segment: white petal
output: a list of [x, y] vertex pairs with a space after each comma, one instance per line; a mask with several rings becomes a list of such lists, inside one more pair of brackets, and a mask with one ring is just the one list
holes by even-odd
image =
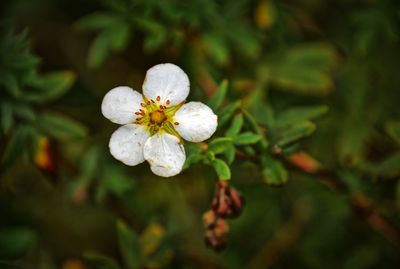
[[157, 100], [157, 96], [161, 96], [161, 102], [164, 103], [168, 100], [170, 100], [171, 105], [175, 105], [185, 100], [189, 93], [189, 89], [190, 83], [188, 77], [184, 71], [179, 67], [173, 64], [166, 63], [154, 66], [147, 71], [145, 80], [143, 84], [143, 94], [149, 99]]
[[184, 149], [182, 145], [177, 137], [166, 133], [157, 134], [149, 138], [146, 142], [144, 148], [144, 158], [150, 163], [151, 169], [153, 173], [159, 176], [166, 177], [170, 177], [176, 175], [180, 173], [183, 167], [186, 158]]
[[174, 121], [179, 123], [179, 125], [174, 125], [176, 130], [185, 140], [193, 142], [200, 142], [205, 140], [211, 137], [216, 130], [217, 126], [217, 117], [210, 108], [206, 105], [200, 102], [190, 102], [183, 105], [176, 113], [174, 117]]
[[133, 123], [138, 116], [134, 114], [141, 108], [140, 102], [143, 102], [143, 98], [140, 93], [128, 87], [124, 86], [120, 86], [112, 89], [104, 96], [101, 107], [102, 114], [111, 121], [115, 123], [122, 124]]
[[143, 148], [146, 141], [150, 135], [146, 129], [143, 126], [135, 124], [127, 124], [117, 129], [112, 135], [109, 144], [110, 151], [113, 156], [118, 160], [122, 162], [127, 165], [133, 166], [143, 162], [144, 161]]

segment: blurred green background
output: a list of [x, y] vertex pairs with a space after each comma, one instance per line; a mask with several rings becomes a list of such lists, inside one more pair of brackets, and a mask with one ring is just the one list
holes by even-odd
[[[89, 268], [361, 268], [399, 268], [400, 264], [400, 72], [400, 2], [396, 0], [231, 0], [158, 1], [154, 0], [3, 0], [0, 4], [1, 21], [0, 48], [0, 268], [80, 269]], [[190, 99], [209, 103], [219, 116], [219, 127], [212, 139], [200, 145], [185, 143], [188, 158], [185, 171], [171, 179], [159, 178], [151, 173], [147, 162], [132, 168], [112, 159], [107, 146], [110, 135], [117, 127], [102, 116], [100, 106], [104, 94], [113, 87], [127, 84], [140, 92], [147, 68], [163, 62], [177, 63], [188, 75], [191, 82]], [[245, 197], [246, 203], [240, 216], [230, 221], [226, 249], [217, 253], [205, 246], [202, 216], [211, 206], [217, 177], [230, 178], [229, 183]]]

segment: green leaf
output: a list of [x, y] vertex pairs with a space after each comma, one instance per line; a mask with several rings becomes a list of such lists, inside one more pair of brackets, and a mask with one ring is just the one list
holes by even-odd
[[3, 167], [8, 167], [18, 158], [24, 153], [32, 150], [35, 132], [31, 126], [21, 126], [13, 132], [11, 137], [6, 146], [2, 160]]
[[229, 166], [223, 160], [215, 158], [215, 159], [212, 160], [211, 163], [215, 170], [220, 180], [229, 180], [231, 177], [231, 172]]
[[239, 107], [240, 107], [241, 103], [242, 102], [238, 101], [236, 102], [231, 104], [226, 107], [219, 113], [218, 114], [218, 129], [220, 129], [227, 123], [228, 123], [231, 118]]
[[276, 144], [281, 147], [282, 147], [297, 141], [307, 136], [308, 136], [314, 132], [316, 128], [315, 124], [309, 121], [305, 121], [291, 126], [290, 127], [283, 130], [281, 130], [279, 138]]
[[97, 36], [93, 42], [89, 50], [88, 62], [89, 68], [96, 68], [100, 66], [104, 61], [109, 54], [109, 53], [113, 51], [118, 52], [124, 49], [128, 45], [130, 37], [130, 29], [129, 25], [122, 21], [110, 25], [101, 31]]
[[110, 194], [116, 197], [121, 197], [126, 194], [133, 190], [134, 185], [135, 181], [129, 176], [125, 175], [124, 170], [119, 167], [107, 165], [103, 171], [100, 176], [98, 189], [96, 195], [97, 201], [102, 202], [106, 196]]
[[209, 143], [208, 150], [210, 151], [214, 153], [214, 154], [218, 154], [223, 153], [231, 144], [232, 146], [232, 139], [227, 137], [221, 137], [219, 138], [214, 139]]
[[261, 127], [258, 123], [254, 116], [249, 112], [247, 110], [243, 110], [243, 113], [247, 122], [249, 123], [251, 128], [255, 133], [260, 135], [261, 139], [260, 144], [262, 149], [264, 149], [264, 150], [268, 148], [269, 143], [267, 139], [264, 135], [262, 131], [261, 132]]
[[239, 134], [240, 131], [243, 125], [244, 119], [243, 121], [243, 116], [240, 112], [240, 114], [236, 115], [233, 120], [231, 125], [227, 131], [225, 135], [232, 138], [238, 134]]
[[227, 147], [224, 153], [227, 160], [228, 164], [232, 164], [235, 159], [236, 153], [236, 149], [234, 145], [232, 143], [231, 145]]
[[316, 105], [316, 106], [294, 107], [291, 108], [285, 111], [278, 116], [276, 121], [276, 125], [281, 126], [293, 124], [304, 121], [314, 119], [328, 112], [328, 107], [324, 105]]
[[213, 34], [204, 34], [203, 39], [204, 45], [207, 53], [212, 59], [216, 61], [217, 64], [224, 65], [229, 62], [229, 53], [230, 55], [229, 48], [224, 40], [220, 35], [216, 33], [211, 33]]
[[385, 129], [389, 136], [399, 144], [400, 144], [400, 121], [390, 121], [385, 124]]
[[227, 80], [223, 80], [220, 84], [213, 96], [210, 99], [208, 105], [215, 111], [217, 111], [221, 106], [222, 105], [227, 93], [228, 87], [228, 82]]
[[263, 169], [262, 172], [264, 181], [269, 185], [274, 186], [278, 186], [283, 184], [287, 182], [288, 178], [288, 174], [286, 170], [280, 161], [274, 159], [269, 156], [263, 156], [262, 159], [262, 165]]
[[83, 255], [85, 259], [92, 267], [90, 268], [99, 269], [120, 269], [120, 268], [115, 261], [111, 258], [107, 256], [100, 254], [92, 252], [87, 252]]
[[101, 12], [97, 12], [88, 15], [79, 20], [76, 24], [77, 29], [88, 30], [101, 30], [101, 29], [109, 27], [109, 26], [120, 22], [121, 20], [117, 14]]
[[246, 133], [242, 133], [236, 136], [235, 136], [233, 140], [236, 145], [248, 145], [256, 143], [260, 141], [262, 137], [258, 134], [257, 134], [250, 132], [244, 132]]
[[138, 235], [127, 226], [122, 220], [117, 220], [117, 229], [118, 241], [119, 249], [123, 257], [124, 263], [127, 268], [137, 268], [140, 266], [142, 259], [142, 253], [140, 247], [139, 239]]
[[11, 104], [7, 103], [9, 102], [3, 102], [5, 103], [1, 103], [1, 125], [2, 132], [3, 134], [7, 134], [10, 130], [13, 124], [13, 110]]
[[33, 230], [29, 228], [17, 227], [11, 228], [0, 228], [0, 259], [15, 259], [20, 257], [26, 253], [34, 244], [36, 240], [36, 236]]
[[201, 147], [196, 143], [192, 143], [189, 142], [185, 143], [185, 149], [187, 157], [185, 161], [184, 168], [185, 169], [186, 169], [190, 167], [190, 165], [195, 164], [202, 160], [203, 156]]
[[41, 76], [35, 76], [31, 79], [30, 84], [34, 89], [30, 91], [24, 93], [23, 99], [32, 102], [45, 102], [54, 100], [58, 98], [71, 88], [75, 80], [75, 73], [68, 71], [60, 71], [56, 72], [52, 72]]
[[337, 60], [336, 54], [333, 48], [325, 44], [306, 44], [290, 49], [279, 61], [273, 65], [270, 77], [274, 83], [280, 85], [281, 89], [303, 94], [322, 95], [328, 93], [332, 87], [332, 80], [328, 72], [335, 65]]
[[62, 115], [54, 113], [45, 113], [38, 116], [36, 125], [38, 129], [44, 133], [49, 135], [57, 139], [63, 140], [67, 139], [76, 138], [80, 138], [85, 137], [88, 131], [86, 127], [80, 123], [72, 119]]
[[1, 74], [1, 77], [0, 84], [4, 86], [11, 96], [19, 98], [21, 94], [21, 90], [16, 76], [9, 73], [3, 73], [5, 74]]
[[381, 175], [391, 176], [395, 176], [400, 174], [400, 152], [397, 152], [387, 158], [378, 165], [378, 173]]

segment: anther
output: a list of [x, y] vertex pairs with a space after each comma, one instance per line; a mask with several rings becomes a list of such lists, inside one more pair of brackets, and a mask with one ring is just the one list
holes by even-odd
[[151, 101], [152, 103], [156, 103], [155, 102], [152, 98]]
[[152, 103], [149, 101], [147, 101], [147, 105], [150, 105]]
[[141, 113], [139, 112], [135, 112], [135, 115], [141, 115]]
[[156, 99], [158, 101], [160, 101], [161, 97], [160, 99], [160, 96], [157, 96]]
[[159, 105], [160, 109], [164, 109], [164, 106], [163, 105]]
[[146, 107], [146, 104], [145, 103], [141, 103], [139, 104], [143, 107]]
[[166, 104], [169, 105], [170, 104], [170, 100], [166, 100]]
[[179, 125], [179, 122], [174, 122], [174, 125]]

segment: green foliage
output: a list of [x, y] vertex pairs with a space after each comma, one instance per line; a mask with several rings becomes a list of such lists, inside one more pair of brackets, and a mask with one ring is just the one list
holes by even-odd
[[[130, 0], [78, 1], [55, 0], [51, 1], [5, 1], [0, 47], [0, 268], [102, 268], [106, 269], [149, 268], [396, 268], [400, 262], [398, 251], [400, 243], [400, 126], [398, 61], [400, 28], [399, 17], [400, 4], [394, 0], [370, 1], [254, 0], [223, 1], [203, 0], [184, 1]], [[146, 162], [131, 167], [114, 160], [107, 145], [114, 129], [119, 128], [101, 116], [101, 100], [108, 90], [119, 85], [127, 85], [138, 91], [149, 66], [164, 62], [176, 63], [186, 72], [190, 80], [190, 94], [186, 101], [200, 101], [210, 106], [218, 117], [217, 131], [208, 140], [198, 143], [184, 142], [186, 161], [182, 173], [168, 180], [162, 180], [152, 174]], [[204, 212], [230, 209], [243, 202], [239, 196], [243, 196], [246, 202], [240, 215], [233, 221], [219, 218], [208, 220]], [[208, 239], [227, 238], [227, 248], [217, 255], [205, 248], [202, 238], [206, 230]], [[215, 183], [216, 179], [227, 180], [219, 183], [225, 190], [216, 194]], [[31, 31], [9, 30], [23, 27]]]
[[38, 58], [30, 53], [26, 39], [27, 33], [16, 34], [9, 31], [0, 36], [0, 66], [1, 96], [0, 107], [1, 115], [0, 119], [1, 137], [8, 141], [5, 147], [6, 149], [2, 157], [2, 161], [3, 169], [7, 168], [20, 156], [27, 152], [31, 160], [35, 154], [36, 146], [41, 134], [50, 134], [58, 139], [70, 136], [82, 136], [86, 134], [86, 128], [80, 124], [67, 117], [54, 114], [40, 114], [35, 104], [39, 103], [43, 103], [57, 99], [70, 89], [75, 80], [75, 75], [69, 71], [52, 72], [40, 76], [37, 72], [39, 62]]
[[11, 260], [22, 256], [31, 248], [32, 248], [36, 240], [36, 236], [34, 231], [32, 229], [24, 227], [11, 227], [7, 228], [0, 228], [0, 257], [3, 261], [4, 259]]

